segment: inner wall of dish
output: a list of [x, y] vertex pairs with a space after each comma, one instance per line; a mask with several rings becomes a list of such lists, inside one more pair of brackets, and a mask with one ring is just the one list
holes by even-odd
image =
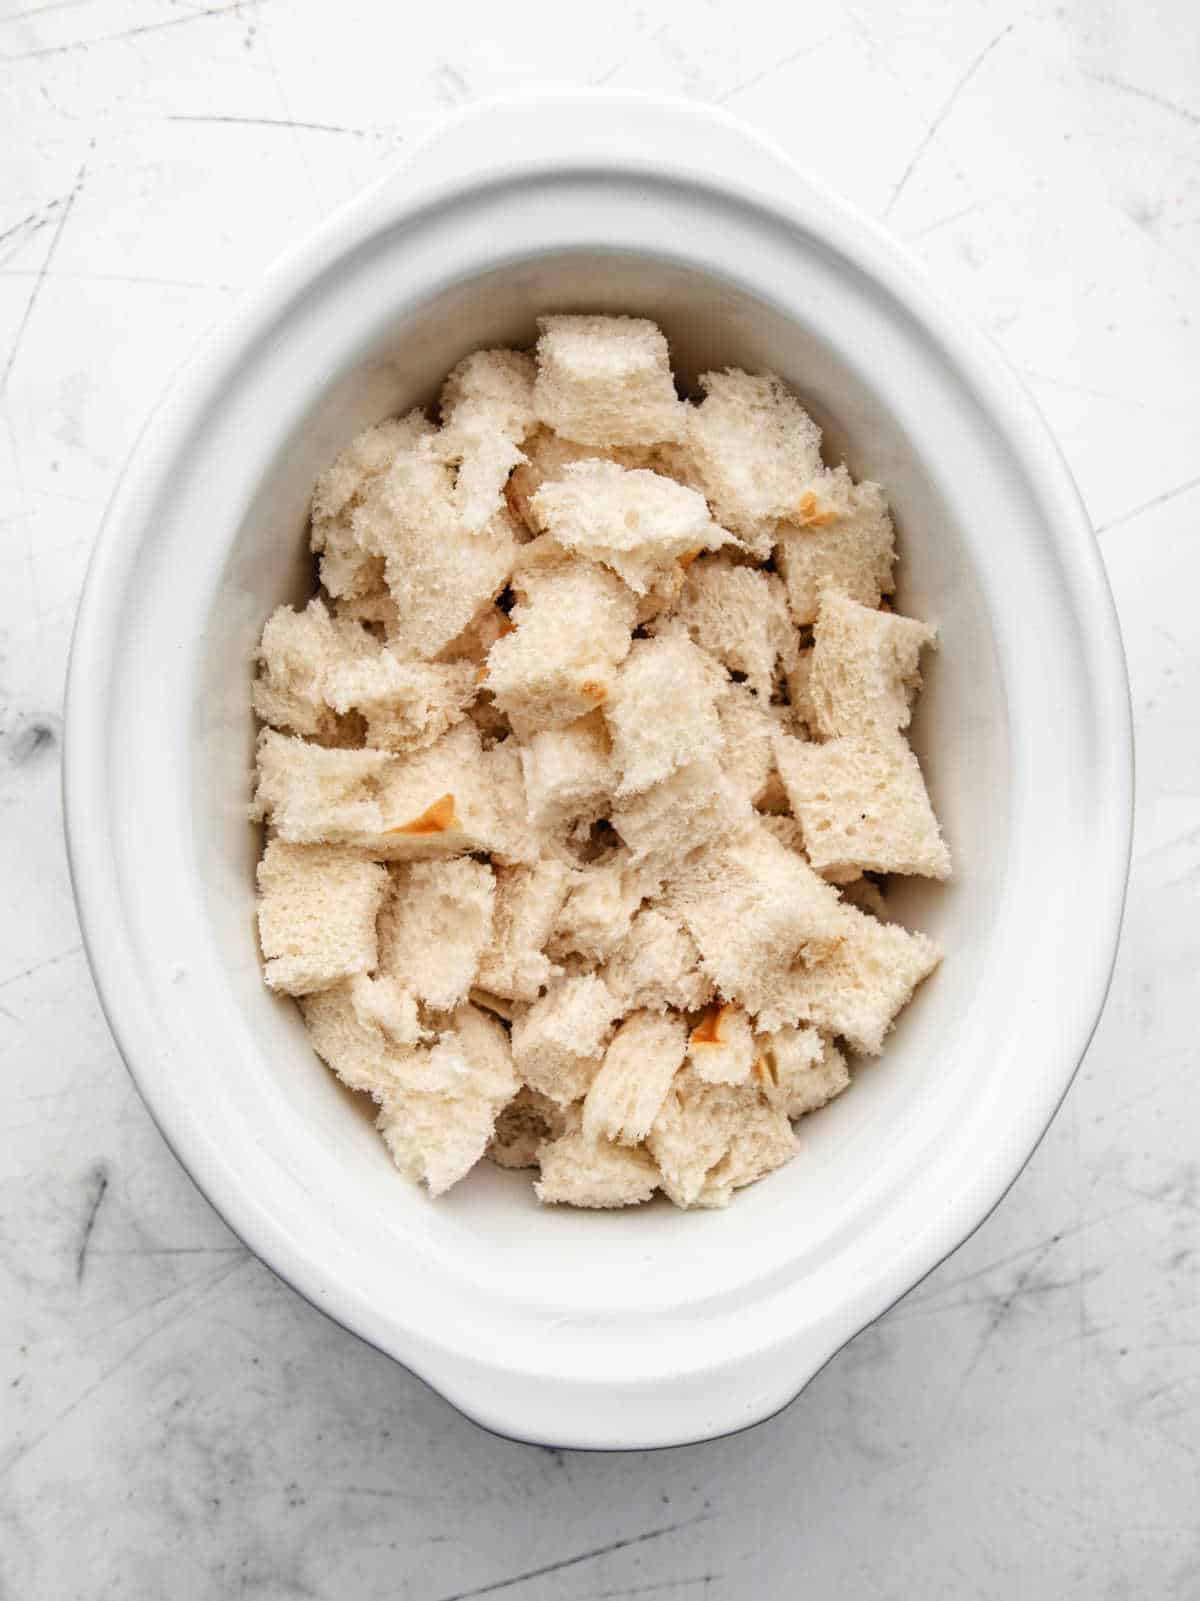
[[[810, 1240], [814, 1218], [841, 1212], [917, 1110], [972, 1068], [947, 1049], [982, 977], [1001, 890], [1006, 841], [1007, 723], [988, 610], [939, 485], [955, 467], [937, 459], [936, 441], [908, 439], [873, 388], [869, 350], [856, 349], [852, 329], [822, 334], [734, 284], [666, 260], [593, 252], [524, 260], [456, 284], [390, 325], [330, 377], [303, 421], [280, 446], [233, 548], [209, 618], [202, 675], [205, 705], [219, 708], [220, 740], [200, 738], [195, 789], [197, 823], [216, 934], [241, 1006], [257, 1042], [264, 1092], [288, 1127], [290, 1164], [313, 1138], [339, 1155], [339, 1183], [369, 1192], [378, 1229], [408, 1233], [417, 1208], [421, 1233], [479, 1273], [478, 1240], [487, 1236], [496, 1279], [584, 1286], [600, 1255], [620, 1258], [623, 1272], [670, 1297], [703, 1295], [715, 1254], [737, 1261], [747, 1234], [803, 1217]], [[924, 690], [911, 733], [957, 864], [951, 886], [907, 882], [890, 900], [897, 917], [940, 938], [948, 959], [901, 1019], [880, 1061], [861, 1064], [851, 1089], [834, 1106], [802, 1123], [802, 1153], [789, 1167], [739, 1195], [726, 1215], [678, 1213], [664, 1201], [626, 1214], [582, 1214], [537, 1207], [527, 1174], [502, 1173], [486, 1163], [434, 1207], [395, 1171], [370, 1124], [369, 1103], [342, 1090], [310, 1051], [294, 1004], [270, 996], [261, 985], [253, 911], [253, 871], [262, 840], [245, 818], [255, 729], [248, 703], [254, 650], [264, 620], [281, 601], [303, 603], [316, 584], [307, 544], [307, 506], [314, 476], [364, 426], [432, 399], [443, 376], [466, 352], [487, 345], [531, 346], [540, 312], [584, 309], [642, 314], [658, 320], [670, 342], [677, 379], [691, 393], [701, 372], [726, 365], [775, 370], [794, 387], [825, 431], [826, 459], [885, 484], [894, 510], [900, 549], [898, 607], [940, 625], [941, 647], [927, 656]], [[703, 1246], [708, 1265], [679, 1250], [682, 1235]]]

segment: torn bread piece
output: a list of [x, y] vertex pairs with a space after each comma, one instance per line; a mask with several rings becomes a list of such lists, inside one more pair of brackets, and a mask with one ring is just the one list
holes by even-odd
[[951, 873], [950, 855], [933, 812], [917, 758], [901, 733], [887, 733], [870, 738], [848, 734], [818, 745], [778, 735], [775, 755], [793, 812], [802, 825], [806, 852], [813, 867], [822, 873], [848, 872], [852, 877], [865, 870], [909, 874], [944, 879]]
[[703, 966], [724, 999], [738, 1001], [754, 1015], [770, 1004], [774, 991], [796, 960], [817, 964], [828, 959], [844, 938], [842, 906], [836, 893], [804, 861], [779, 842], [761, 823], [755, 822], [739, 834], [695, 854], [683, 864], [668, 888], [668, 903], [679, 914], [700, 949]]
[[544, 858], [527, 867], [500, 868], [496, 876], [496, 894], [492, 939], [479, 961], [478, 984], [485, 990], [509, 1000], [533, 1002], [559, 971], [544, 953], [569, 888], [570, 876], [568, 866], [553, 858]]
[[522, 1080], [562, 1106], [584, 1097], [595, 1075], [621, 1009], [601, 979], [591, 973], [559, 980], [512, 1025], [513, 1061]]
[[424, 1053], [418, 1089], [413, 1079], [384, 1091], [377, 1126], [398, 1169], [425, 1185], [432, 1197], [442, 1194], [462, 1178], [486, 1152], [499, 1113], [518, 1091], [507, 1031], [499, 1021], [467, 1003], [455, 1011], [451, 1027], [440, 1034], [434, 1046]]
[[704, 497], [651, 470], [624, 468], [610, 460], [590, 459], [565, 466], [561, 476], [544, 484], [530, 502], [537, 526], [550, 534], [557, 544], [578, 556], [611, 567], [637, 595], [646, 595], [658, 578], [690, 553], [716, 549], [730, 541], [730, 534], [713, 521]]
[[413, 1046], [430, 1039], [429, 1031], [423, 1026], [416, 997], [395, 979], [387, 975], [369, 975], [361, 972], [350, 981], [350, 998], [357, 1019], [364, 1028], [381, 1033], [395, 1046]]
[[658, 890], [660, 882], [645, 870], [634, 865], [628, 849], [621, 847], [609, 852], [603, 860], [574, 869], [566, 898], [557, 918], [549, 949], [557, 960], [574, 953], [596, 962], [604, 962], [629, 934], [633, 919], [643, 900]]
[[559, 558], [522, 568], [519, 581], [522, 597], [511, 613], [512, 630], [501, 636], [489, 651], [483, 682], [519, 737], [526, 738], [543, 728], [562, 727], [601, 705], [610, 695], [617, 666], [629, 652], [637, 602], [619, 578], [589, 563], [571, 563]]
[[506, 487], [506, 496], [510, 508], [529, 532], [537, 532], [538, 524], [531, 507], [532, 498], [546, 482], [561, 476], [563, 469], [574, 462], [591, 459], [612, 460], [628, 468], [641, 467], [659, 471], [657, 448], [644, 446], [610, 447], [583, 445], [561, 436], [541, 425], [521, 446], [526, 459], [514, 469]]
[[646, 1148], [657, 1167], [662, 1188], [674, 1204], [684, 1209], [700, 1203], [708, 1174], [730, 1149], [738, 1124], [760, 1099], [751, 1087], [708, 1084], [699, 1078], [689, 1063], [675, 1074], [646, 1140]]
[[469, 530], [456, 500], [454, 471], [427, 442], [399, 453], [386, 472], [373, 482], [353, 515], [354, 534], [363, 548], [383, 558], [385, 579], [398, 611], [397, 647], [412, 656], [431, 660], [466, 628], [481, 608], [502, 591], [511, 574], [518, 546], [517, 533], [507, 507], [498, 510], [480, 531]]
[[382, 1027], [372, 1021], [365, 1021], [354, 1003], [354, 982], [346, 982], [302, 998], [300, 1004], [311, 1046], [348, 1088], [368, 1094], [378, 1101], [410, 1079], [422, 1066], [420, 1054], [410, 1046], [398, 1045]]
[[635, 641], [618, 674], [615, 688], [603, 711], [612, 737], [613, 765], [620, 778], [615, 790], [619, 797], [641, 793], [691, 762], [703, 762], [716, 756], [724, 741], [716, 707], [725, 680], [723, 672], [684, 634], [674, 634], [658, 638]]
[[685, 1022], [676, 1015], [638, 1010], [624, 1020], [613, 1037], [584, 1100], [582, 1129], [586, 1139], [593, 1141], [603, 1138], [625, 1145], [640, 1145], [648, 1134], [677, 1070], [683, 1063], [688, 1038]]
[[788, 703], [788, 719], [790, 730], [796, 738], [817, 737], [817, 719], [810, 695], [813, 647], [799, 649], [794, 667], [788, 671], [785, 679]]
[[612, 797], [616, 781], [608, 731], [599, 711], [560, 728], [544, 729], [532, 735], [520, 750], [529, 823], [541, 834], [549, 834], [579, 819], [593, 821], [604, 814]]
[[391, 890], [379, 917], [379, 969], [435, 1011], [450, 1012], [463, 1001], [476, 981], [481, 958], [492, 937], [495, 885], [492, 868], [467, 856], [451, 860], [415, 862], [393, 868]]
[[745, 684], [729, 682], [723, 686], [716, 704], [723, 742], [719, 757], [721, 768], [728, 781], [744, 794], [754, 808], [765, 809], [788, 806], [777, 773], [774, 746], [775, 735], [782, 729], [785, 709], [763, 701]]
[[783, 584], [778, 575], [737, 561], [724, 551], [697, 559], [688, 567], [671, 615], [685, 626], [692, 639], [731, 672], [741, 674], [748, 685], [767, 703], [772, 693], [778, 667], [795, 666], [798, 647]]
[[639, 1009], [695, 1011], [707, 1004], [713, 994], [712, 980], [701, 970], [699, 949], [679, 918], [658, 906], [648, 904], [635, 914], [627, 933], [606, 964], [602, 977], [626, 1014]]
[[824, 740], [847, 734], [878, 736], [908, 727], [912, 702], [921, 686], [919, 659], [921, 648], [936, 641], [936, 629], [915, 619], [867, 608], [827, 587], [822, 592], [808, 682], [808, 700], [813, 719], [812, 731]]
[[695, 472], [718, 521], [741, 538], [760, 561], [771, 555], [776, 521], [794, 514], [806, 489], [823, 471], [820, 453], [821, 431], [780, 379], [772, 374], [754, 375], [735, 369], [703, 374], [699, 380], [705, 399], [688, 413], [687, 449]]
[[521, 748], [513, 736], [509, 733], [483, 749], [481, 778], [490, 811], [490, 821], [486, 824], [487, 846], [496, 862], [503, 865], [530, 864], [538, 861], [543, 844], [530, 820]]
[[505, 487], [511, 471], [524, 460], [521, 443], [538, 426], [533, 404], [534, 362], [528, 354], [514, 350], [496, 349], [473, 352], [458, 363], [444, 383], [438, 403], [443, 426], [433, 446], [441, 458], [455, 468], [455, 500], [465, 527], [474, 534], [482, 530], [504, 503]]
[[615, 802], [610, 819], [621, 839], [630, 847], [635, 864], [644, 863], [665, 874], [676, 863], [694, 851], [744, 827], [753, 815], [747, 797], [728, 781], [715, 761], [695, 761], [677, 769], [666, 779], [639, 794]]
[[850, 1074], [845, 1059], [832, 1040], [810, 1027], [792, 1028], [786, 1026], [770, 1034], [761, 1036], [756, 1040], [757, 1054], [752, 1075], [766, 1101], [793, 1121], [825, 1105], [849, 1086]]
[[373, 483], [385, 473], [397, 455], [435, 433], [434, 424], [418, 409], [401, 418], [388, 419], [359, 433], [316, 481], [311, 506], [311, 548], [319, 557], [320, 582], [334, 599], [363, 597], [378, 589], [383, 579], [382, 557], [365, 549], [354, 530], [354, 515]]
[[888, 1030], [917, 987], [938, 965], [943, 954], [937, 944], [925, 934], [880, 921], [844, 903], [840, 909], [845, 938], [830, 955], [816, 965], [795, 965], [759, 1015], [759, 1027], [767, 1033], [784, 1024], [811, 1023], [827, 1035], [842, 1036], [851, 1048], [866, 1055], [879, 1055]]
[[387, 870], [346, 850], [331, 846], [291, 844], [281, 839], [270, 839], [257, 868], [259, 936], [265, 961], [264, 976], [269, 987], [293, 995], [308, 994], [374, 968], [377, 959], [376, 918], [387, 888]]
[[497, 1165], [510, 1169], [528, 1169], [537, 1167], [539, 1150], [544, 1143], [566, 1133], [567, 1117], [563, 1108], [527, 1085], [521, 1087], [514, 1098], [503, 1108], [497, 1118], [486, 1154]]
[[647, 445], [681, 438], [684, 426], [684, 408], [675, 391], [666, 339], [653, 321], [625, 316], [561, 315], [539, 318], [535, 404], [541, 420], [559, 434], [578, 443], [604, 446]]
[[746, 1106], [734, 1128], [728, 1150], [707, 1174], [696, 1202], [701, 1207], [722, 1208], [728, 1205], [734, 1190], [755, 1182], [789, 1162], [797, 1151], [795, 1134], [785, 1113], [762, 1101]]
[[588, 1209], [608, 1209], [640, 1204], [651, 1199], [659, 1184], [659, 1174], [652, 1160], [642, 1148], [618, 1145], [603, 1138], [590, 1140], [581, 1129], [573, 1127], [539, 1147], [540, 1178], [534, 1184], [535, 1195], [542, 1204], [565, 1204]]
[[363, 837], [379, 835], [384, 827], [380, 796], [385, 780], [398, 761], [386, 751], [328, 748], [267, 728], [262, 729], [257, 742], [256, 785], [252, 816], [271, 824], [282, 839], [294, 844], [353, 844]]
[[881, 598], [894, 592], [895, 534], [883, 489], [871, 481], [855, 484], [844, 467], [822, 474], [801, 497], [795, 521], [781, 523], [776, 530], [775, 562], [786, 586], [787, 604], [796, 625], [812, 624], [818, 616], [821, 587], [828, 585], [867, 608], [878, 608]]
[[727, 1003], [709, 1009], [692, 1030], [688, 1039], [687, 1056], [696, 1077], [707, 1083], [736, 1085], [745, 1083], [750, 1076], [757, 1055], [752, 1028], [747, 1014], [736, 1005]]

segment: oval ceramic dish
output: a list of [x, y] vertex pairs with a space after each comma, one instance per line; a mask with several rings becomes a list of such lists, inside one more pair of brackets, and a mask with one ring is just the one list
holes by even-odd
[[[74, 642], [67, 704], [66, 809], [73, 876], [90, 961], [117, 1042], [163, 1134], [221, 1215], [268, 1264], [321, 1309], [415, 1371], [476, 1420], [507, 1435], [570, 1447], [648, 1447], [701, 1439], [757, 1422], [788, 1402], [841, 1345], [915, 1283], [975, 1228], [1022, 1168], [1067, 1088], [1103, 1004], [1118, 935], [1131, 829], [1131, 733], [1119, 634], [1093, 536], [1068, 472], [1032, 405], [988, 343], [935, 299], [883, 232], [846, 211], [735, 122], [697, 107], [619, 96], [573, 96], [489, 105], [454, 121], [388, 180], [342, 210], [268, 275], [186, 372], [147, 430], [109, 511], [88, 578]], [[862, 1065], [848, 1094], [801, 1126], [801, 1156], [720, 1213], [679, 1213], [664, 1202], [613, 1215], [538, 1208], [527, 1177], [486, 1167], [436, 1204], [396, 1173], [366, 1114], [312, 1055], [295, 1008], [263, 989], [254, 927], [253, 871], [260, 840], [246, 820], [255, 729], [248, 702], [256, 640], [272, 607], [310, 592], [305, 520], [313, 477], [362, 426], [431, 398], [442, 375], [471, 348], [532, 342], [536, 314], [557, 309], [627, 310], [661, 322], [685, 382], [713, 365], [773, 368], [795, 387], [826, 430], [827, 456], [887, 486], [901, 535], [901, 607], [940, 626], [913, 735], [957, 861], [952, 885], [906, 887], [898, 915], [942, 940], [948, 959], [902, 1017], [882, 1059]]]

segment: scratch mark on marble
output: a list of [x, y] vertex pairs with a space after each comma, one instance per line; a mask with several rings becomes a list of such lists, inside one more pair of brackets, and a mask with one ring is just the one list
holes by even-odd
[[682, 1578], [596, 1591], [582, 1592], [574, 1601], [614, 1601], [618, 1598], [649, 1594], [657, 1594], [691, 1585], [709, 1585], [724, 1578], [724, 1573], [711, 1572]]
[[962, 74], [915, 150], [895, 186], [883, 212], [884, 219], [889, 217], [922, 158], [931, 145], [962, 94], [992, 53], [1017, 25], [1013, 22], [1006, 25], [978, 53]]
[[192, 1311], [226, 1279], [243, 1267], [250, 1259], [248, 1254], [244, 1261], [238, 1261], [224, 1268], [209, 1280], [198, 1297], [183, 1307], [176, 1309], [138, 1340], [53, 1418], [45, 1428], [27, 1442], [17, 1446], [0, 1466], [0, 1481], [6, 1478], [23, 1460], [55, 1434], [62, 1424], [108, 1383], [139, 1354], [143, 1348], [186, 1312]]
[[64, 951], [44, 959], [19, 972], [0, 981], [0, 991], [48, 967], [56, 965], [81, 952], [83, 948], [81, 942]]
[[16, 54], [0, 56], [0, 65], [55, 56], [81, 50], [85, 51], [94, 46], [116, 42], [241, 12], [248, 8], [267, 4], [269, 0], [233, 0], [229, 4], [201, 9], [183, 16], [157, 22], [144, 24], [128, 29], [87, 39], [74, 40], [58, 45], [40, 47]]
[[756, 87], [766, 80], [784, 71], [802, 58], [813, 53], [838, 36], [839, 29], [830, 32], [814, 40], [810, 40], [789, 54], [739, 82], [712, 101], [716, 105], [723, 105], [737, 95]]
[[108, 1166], [102, 1161], [95, 1164], [89, 1174], [87, 1183], [88, 1193], [87, 1205], [79, 1242], [76, 1249], [75, 1270], [76, 1283], [81, 1284], [84, 1276], [89, 1248], [98, 1215], [109, 1186]]
[[1084, 76], [1091, 81], [1114, 90], [1148, 102], [1184, 120], [1193, 126], [1200, 126], [1200, 114], [1168, 98], [1109, 74], [1085, 72]]
[[968, 205], [936, 220], [922, 228], [904, 236], [907, 241], [912, 242], [926, 237], [972, 214], [980, 209], [980, 202], [973, 202]]
[[1146, 512], [1164, 505], [1200, 486], [1200, 476], [1196, 476], [1181, 484], [1135, 507], [1104, 524], [1097, 527], [1095, 531], [1098, 537], [1139, 517]]
[[440, 1601], [468, 1601], [472, 1598], [497, 1593], [536, 1578], [540, 1578], [616, 1552], [646, 1543], [712, 1519], [716, 1514], [704, 1513], [693, 1518], [617, 1540], [558, 1561], [471, 1589], [458, 1591], [440, 1598]]
[[34, 283], [7, 357], [0, 379], [0, 395], [7, 390], [8, 382], [36, 305], [41, 293], [66, 225], [84, 180], [86, 167], [81, 165], [72, 190], [61, 202], [61, 210], [48, 248]]
[[36, 6], [12, 13], [1, 19], [0, 23], [9, 23], [23, 19], [34, 18], [56, 11], [68, 9], [76, 9], [84, 5], [95, 3], [95, 0], [51, 0], [48, 4]]
[[285, 118], [275, 118], [251, 116], [170, 114], [164, 120], [175, 123], [250, 126], [311, 131], [365, 138], [386, 138], [390, 136], [376, 130]]
[[1129, 394], [1115, 394], [1072, 382], [1036, 369], [1022, 367], [1018, 370], [1025, 376], [1036, 381], [1046, 383], [1053, 387], [1103, 400], [1108, 402], [1140, 409], [1148, 409], [1145, 402]]

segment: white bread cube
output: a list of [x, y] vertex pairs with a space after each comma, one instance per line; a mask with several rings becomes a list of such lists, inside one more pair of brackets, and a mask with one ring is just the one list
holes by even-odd
[[677, 396], [671, 372], [667, 342], [655, 324], [642, 318], [589, 315], [561, 315], [539, 318], [535, 402], [540, 419], [560, 435], [580, 443], [605, 446], [644, 445], [681, 438], [685, 411]]
[[253, 816], [271, 823], [281, 838], [291, 843], [357, 843], [361, 838], [381, 833], [385, 825], [380, 798], [381, 788], [398, 759], [382, 751], [327, 748], [265, 728], [260, 733], [257, 746], [257, 776]]
[[775, 791], [779, 788], [773, 740], [781, 728], [783, 709], [763, 702], [746, 684], [730, 682], [724, 685], [717, 701], [717, 710], [723, 742], [719, 758], [721, 768], [728, 781], [744, 795], [752, 806], [761, 808], [775, 803]]
[[887, 612], [871, 610], [827, 588], [822, 592], [809, 678], [809, 701], [815, 723], [813, 732], [825, 740], [845, 734], [880, 735], [908, 727], [912, 703], [921, 683], [919, 660], [921, 647], [935, 641], [937, 630], [917, 620]]
[[469, 1004], [457, 1008], [452, 1025], [423, 1056], [421, 1077], [385, 1091], [377, 1124], [397, 1168], [438, 1196], [460, 1180], [486, 1152], [499, 1113], [518, 1091], [507, 1033], [497, 1020]]
[[768, 1033], [784, 1023], [810, 1022], [824, 1034], [843, 1037], [851, 1048], [867, 1055], [878, 1055], [894, 1019], [910, 999], [915, 988], [938, 966], [942, 954], [936, 943], [925, 934], [881, 922], [845, 904], [840, 908], [845, 938], [832, 954], [817, 964], [795, 966], [776, 989], [770, 1006], [760, 1011], [759, 1026]]
[[629, 934], [633, 918], [644, 899], [659, 886], [656, 880], [647, 878], [645, 871], [634, 867], [627, 849], [617, 849], [606, 859], [574, 869], [567, 895], [557, 917], [550, 947], [551, 954], [560, 959], [574, 952], [599, 963], [609, 957]]
[[405, 758], [374, 750], [329, 749], [264, 728], [259, 738], [256, 797], [252, 815], [270, 821], [281, 837], [293, 843], [327, 842], [354, 846], [384, 860], [420, 859], [490, 849], [496, 831], [494, 815], [484, 790], [478, 733], [469, 722], [457, 725], [434, 746]]
[[487, 657], [486, 687], [522, 739], [542, 728], [563, 726], [599, 706], [610, 694], [616, 667], [629, 652], [636, 608], [634, 597], [618, 578], [589, 563], [560, 560], [523, 568], [519, 580], [522, 597], [511, 613], [514, 627], [493, 645]]
[[688, 1060], [697, 1078], [707, 1083], [738, 1085], [747, 1081], [756, 1062], [757, 1052], [752, 1028], [746, 1013], [735, 1005], [727, 1004], [710, 1008], [689, 1035], [687, 1049]]
[[902, 734], [893, 733], [871, 738], [848, 735], [818, 745], [779, 735], [776, 744], [777, 763], [792, 809], [802, 826], [808, 859], [819, 872], [848, 871], [854, 876], [865, 870], [946, 878], [950, 872], [950, 856], [931, 806], [918, 761]]
[[265, 963], [264, 976], [270, 988], [301, 996], [328, 987], [352, 975], [369, 971], [377, 961], [376, 918], [387, 888], [387, 870], [338, 847], [291, 844], [275, 838], [269, 842], [257, 867], [259, 932]]
[[476, 980], [482, 954], [492, 938], [495, 884], [491, 866], [468, 857], [451, 860], [414, 862], [393, 869], [391, 892], [379, 916], [379, 969], [427, 1006], [439, 1011], [450, 1011], [463, 1002]]
[[535, 1195], [542, 1204], [563, 1204], [592, 1209], [617, 1208], [649, 1201], [658, 1186], [659, 1176], [654, 1163], [643, 1149], [615, 1144], [605, 1139], [590, 1140], [580, 1128], [569, 1128], [564, 1134], [539, 1147], [540, 1178], [534, 1184]]
[[746, 1107], [734, 1130], [727, 1152], [707, 1174], [696, 1204], [719, 1209], [729, 1204], [733, 1190], [755, 1182], [790, 1161], [798, 1151], [795, 1134], [785, 1113], [761, 1102]]
[[700, 949], [703, 966], [723, 998], [740, 1002], [752, 1014], [768, 1005], [775, 988], [797, 958], [816, 963], [826, 959], [843, 940], [842, 909], [836, 892], [758, 822], [742, 832], [688, 858], [669, 888], [669, 903], [682, 919]]
[[507, 508], [497, 511], [485, 527], [474, 533], [467, 527], [456, 497], [454, 468], [438, 458], [428, 440], [423, 446], [399, 453], [386, 473], [374, 481], [353, 515], [354, 534], [364, 548], [384, 558], [386, 582], [398, 609], [399, 625], [394, 644], [406, 654], [429, 660], [438, 655], [504, 587], [511, 573], [518, 544], [515, 528]]
[[731, 540], [728, 532], [713, 521], [704, 496], [650, 470], [624, 468], [612, 461], [589, 459], [565, 466], [560, 477], [543, 484], [529, 504], [535, 523], [567, 551], [612, 568], [638, 595], [646, 595], [660, 576], [686, 555], [718, 548]]
[[547, 857], [528, 867], [501, 868], [496, 874], [496, 894], [492, 938], [481, 958], [478, 976], [479, 985], [496, 996], [531, 1003], [558, 972], [544, 952], [569, 887], [569, 870], [563, 863]]
[[370, 1094], [377, 1102], [424, 1070], [424, 1051], [397, 1045], [379, 1025], [364, 1022], [354, 1004], [352, 981], [301, 998], [300, 1005], [309, 1037], [314, 1050], [350, 1089]]
[[364, 549], [354, 529], [354, 515], [372, 485], [382, 476], [400, 452], [414, 448], [421, 439], [433, 435], [434, 425], [417, 409], [402, 418], [390, 419], [359, 434], [316, 481], [311, 508], [311, 547], [320, 557], [320, 581], [331, 598], [361, 597], [378, 588], [382, 581], [382, 558]]
[[592, 820], [604, 815], [616, 785], [608, 732], [599, 712], [579, 719], [564, 727], [543, 730], [532, 735], [520, 750], [528, 818], [535, 831], [546, 834], [562, 828], [580, 818]]
[[641, 1010], [625, 1018], [609, 1044], [601, 1066], [589, 1088], [583, 1106], [583, 1133], [590, 1142], [603, 1138], [625, 1145], [640, 1145], [648, 1135], [677, 1070], [683, 1062], [687, 1043], [687, 1026], [678, 1016]]
[[804, 625], [816, 621], [821, 588], [828, 584], [851, 599], [869, 608], [877, 608], [882, 597], [894, 592], [893, 567], [896, 558], [894, 530], [883, 490], [872, 481], [854, 485], [844, 467], [826, 474], [802, 496], [796, 521], [781, 523], [776, 532], [775, 561], [786, 586], [787, 601], [795, 624]]
[[796, 631], [790, 616], [784, 587], [779, 575], [737, 562], [724, 551], [698, 558], [688, 568], [672, 616], [685, 626], [692, 639], [731, 672], [743, 674], [748, 686], [768, 702], [774, 686], [777, 664], [794, 665], [798, 650]]
[[497, 1117], [487, 1155], [496, 1165], [510, 1169], [529, 1169], [537, 1166], [539, 1150], [545, 1142], [557, 1138], [566, 1131], [567, 1119], [563, 1109], [538, 1092], [523, 1085]]
[[718, 521], [743, 539], [756, 556], [764, 560], [771, 552], [776, 521], [794, 515], [804, 492], [821, 472], [820, 430], [780, 379], [772, 374], [754, 375], [731, 369], [702, 375], [699, 382], [706, 398], [688, 413], [687, 449], [693, 468]]
[[699, 949], [679, 919], [658, 906], [646, 906], [635, 914], [628, 932], [603, 969], [604, 980], [627, 1014], [637, 1009], [696, 1011], [712, 998], [712, 982], [699, 966]]
[[784, 1027], [758, 1039], [754, 1078], [766, 1102], [793, 1121], [825, 1105], [848, 1087], [851, 1078], [845, 1059], [834, 1043], [810, 1027], [794, 1028]]
[[430, 1036], [422, 1024], [418, 1004], [414, 995], [391, 976], [360, 973], [350, 981], [350, 998], [357, 1019], [365, 1029], [382, 1033], [395, 1046], [412, 1046], [425, 1042]]
[[758, 1102], [758, 1096], [748, 1088], [704, 1083], [688, 1064], [675, 1074], [646, 1140], [646, 1147], [659, 1172], [661, 1187], [676, 1206], [684, 1209], [700, 1203], [708, 1174], [729, 1150], [739, 1123]]
[[600, 978], [586, 974], [560, 980], [514, 1022], [512, 1033], [513, 1058], [520, 1079], [563, 1106], [584, 1096], [599, 1066], [621, 1008]]
[[726, 780], [717, 762], [695, 761], [674, 771], [671, 776], [642, 793], [617, 802], [612, 809], [610, 822], [630, 849], [635, 863], [644, 863], [664, 872], [690, 853], [745, 826], [753, 815], [746, 796]]
[[400, 751], [429, 745], [462, 716], [474, 692], [474, 673], [469, 663], [433, 664], [399, 657], [362, 626], [331, 615], [317, 598], [299, 615], [289, 607], [279, 607], [265, 625], [260, 651], [262, 672], [254, 687], [254, 708], [265, 721], [311, 735], [329, 735], [337, 718], [356, 711], [366, 720], [368, 745]]
[[616, 793], [621, 797], [643, 792], [690, 762], [704, 762], [716, 756], [723, 742], [716, 705], [725, 681], [723, 672], [683, 634], [635, 641], [619, 672], [614, 692], [603, 711], [612, 737], [613, 762], [619, 777]]

